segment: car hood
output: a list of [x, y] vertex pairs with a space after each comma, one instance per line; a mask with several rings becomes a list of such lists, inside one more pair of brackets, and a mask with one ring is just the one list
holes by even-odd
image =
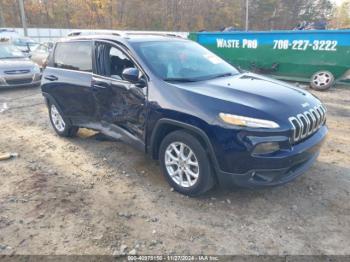
[[176, 84], [176, 86], [187, 91], [206, 98], [208, 108], [214, 106], [211, 104], [216, 104], [215, 109], [223, 113], [241, 114], [252, 117], [263, 117], [270, 120], [285, 121], [289, 117], [305, 111], [322, 103], [314, 96], [306, 91], [281, 81], [250, 73], [244, 73], [236, 76], [213, 79], [213, 80]]
[[6, 71], [9, 70], [32, 70], [35, 66], [35, 64], [30, 60], [26, 58], [22, 58], [18, 59], [0, 59], [0, 72]]

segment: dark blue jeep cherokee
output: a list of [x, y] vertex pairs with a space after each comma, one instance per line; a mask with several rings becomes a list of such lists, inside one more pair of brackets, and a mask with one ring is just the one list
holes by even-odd
[[47, 103], [51, 122], [56, 132], [61, 136], [75, 136], [79, 127], [91, 128], [107, 135], [124, 141], [148, 153], [155, 159], [159, 159], [163, 173], [172, 187], [181, 193], [193, 196], [206, 192], [217, 182], [225, 186], [233, 184], [249, 187], [273, 186], [288, 182], [304, 172], [317, 158], [322, 143], [327, 133], [326, 120], [326, 110], [319, 100], [311, 94], [288, 84], [247, 72], [241, 72], [212, 53], [194, 42], [171, 36], [126, 34], [122, 36], [93, 36], [72, 38], [58, 42], [49, 58], [48, 65], [43, 74], [42, 91]]

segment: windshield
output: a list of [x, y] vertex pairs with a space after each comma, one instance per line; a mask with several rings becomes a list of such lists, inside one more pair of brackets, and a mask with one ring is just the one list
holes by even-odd
[[22, 52], [15, 47], [11, 45], [0, 45], [0, 59], [11, 58], [23, 58], [25, 57]]
[[37, 46], [38, 44], [39, 43], [34, 41], [34, 40], [27, 38], [15, 38], [17, 39], [13, 39], [13, 44], [20, 46], [28, 46], [26, 45], [33, 46]]
[[30, 52], [32, 50], [36, 49], [39, 44], [39, 43], [29, 38], [15, 38], [17, 39], [13, 39], [12, 43], [19, 49], [22, 51], [26, 52]]
[[189, 41], [154, 41], [150, 42], [139, 42], [131, 43], [136, 51], [155, 74], [159, 77], [166, 81], [181, 81], [185, 82], [206, 80], [221, 77], [234, 75], [240, 73], [237, 69], [203, 47], [196, 43]]

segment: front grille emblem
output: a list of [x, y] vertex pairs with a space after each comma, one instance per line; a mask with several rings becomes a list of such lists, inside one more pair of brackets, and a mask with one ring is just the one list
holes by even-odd
[[304, 102], [306, 103], [301, 104], [303, 108], [305, 108], [311, 105], [308, 104], [310, 103]]

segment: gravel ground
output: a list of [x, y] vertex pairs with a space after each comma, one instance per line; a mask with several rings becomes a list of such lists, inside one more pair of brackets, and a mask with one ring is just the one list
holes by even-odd
[[277, 254], [281, 255], [306, 254], [350, 254], [350, 88], [343, 87], [322, 93], [315, 92], [325, 103], [328, 108], [328, 122], [330, 133], [317, 162], [305, 175], [284, 186], [260, 190], [233, 189], [229, 191], [216, 189], [201, 198], [189, 198], [172, 191], [161, 174], [159, 166], [147, 156], [120, 142], [98, 140], [95, 133], [81, 128], [77, 138], [67, 139], [58, 137], [49, 124], [48, 113], [39, 89], [0, 90], [0, 152], [18, 152], [19, 156], [10, 160], [0, 161], [0, 254], [125, 254]]

